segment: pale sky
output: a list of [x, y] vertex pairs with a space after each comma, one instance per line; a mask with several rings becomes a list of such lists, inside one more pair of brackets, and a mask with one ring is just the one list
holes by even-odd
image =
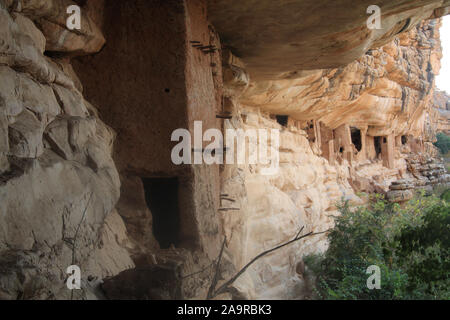
[[443, 50], [443, 57], [441, 61], [441, 70], [439, 75], [436, 80], [436, 84], [438, 88], [445, 91], [450, 94], [450, 16], [445, 16], [443, 19], [443, 24], [440, 30], [441, 43]]

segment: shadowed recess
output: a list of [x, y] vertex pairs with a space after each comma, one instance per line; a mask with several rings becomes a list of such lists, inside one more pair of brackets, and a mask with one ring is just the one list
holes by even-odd
[[178, 195], [178, 191], [179, 183], [178, 178], [143, 178], [146, 202], [153, 216], [153, 232], [156, 239], [159, 243], [161, 248], [166, 249], [168, 248], [173, 244], [176, 248], [179, 244], [179, 231], [180, 221]]

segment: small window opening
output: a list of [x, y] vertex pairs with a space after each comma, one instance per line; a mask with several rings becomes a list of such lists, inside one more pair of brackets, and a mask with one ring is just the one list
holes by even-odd
[[362, 150], [362, 142], [361, 131], [357, 128], [352, 127], [351, 130], [351, 138], [352, 142], [356, 148], [358, 152]]
[[284, 115], [276, 115], [276, 120], [281, 126], [286, 127], [288, 123], [288, 116]]
[[146, 202], [152, 214], [153, 220], [153, 233], [157, 241], [159, 242], [161, 249], [169, 249], [173, 244], [176, 248], [179, 244], [180, 224], [180, 215], [178, 195], [179, 183], [178, 178], [142, 178], [143, 182]]
[[383, 143], [387, 143], [387, 138], [385, 136], [383, 139]]
[[402, 145], [406, 145], [408, 141], [408, 138], [405, 136], [401, 136], [401, 141]]
[[377, 136], [378, 137], [374, 137], [374, 144], [377, 158], [381, 153], [381, 149], [382, 151], [381, 144], [381, 137]]

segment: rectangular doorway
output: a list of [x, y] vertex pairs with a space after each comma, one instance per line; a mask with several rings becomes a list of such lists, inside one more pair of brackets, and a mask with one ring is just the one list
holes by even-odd
[[153, 220], [153, 233], [161, 248], [162, 249], [167, 249], [172, 246], [179, 247], [180, 223], [179, 190], [179, 182], [178, 178], [142, 178], [145, 194], [146, 203], [152, 214]]

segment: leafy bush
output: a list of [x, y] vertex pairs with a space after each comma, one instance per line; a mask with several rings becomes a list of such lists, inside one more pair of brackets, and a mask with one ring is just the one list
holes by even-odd
[[435, 205], [434, 207], [427, 211], [423, 219], [424, 223], [418, 226], [408, 226], [396, 237], [399, 259], [407, 270], [408, 274], [412, 281], [407, 285], [408, 292], [421, 292], [426, 298], [445, 298], [450, 299], [450, 280], [449, 276], [450, 268], [450, 217], [448, 205], [442, 206]]
[[434, 144], [440, 151], [443, 155], [447, 154], [450, 150], [450, 137], [443, 133], [438, 133], [436, 136], [437, 140]]
[[[450, 299], [449, 267], [450, 225], [450, 204], [444, 200], [434, 197], [425, 197], [423, 195], [414, 199], [404, 207], [386, 202], [379, 195], [372, 199], [369, 206], [352, 209], [345, 203], [339, 207], [342, 216], [337, 217], [335, 227], [329, 234], [329, 248], [324, 255], [311, 255], [305, 258], [306, 263], [316, 276], [316, 292], [319, 298], [326, 299]], [[367, 286], [367, 280], [370, 275], [365, 272], [370, 265], [375, 265], [381, 268], [381, 289], [370, 290]]]
[[448, 189], [442, 193], [440, 197], [441, 197], [441, 199], [445, 200], [445, 201], [450, 203], [450, 189]]

